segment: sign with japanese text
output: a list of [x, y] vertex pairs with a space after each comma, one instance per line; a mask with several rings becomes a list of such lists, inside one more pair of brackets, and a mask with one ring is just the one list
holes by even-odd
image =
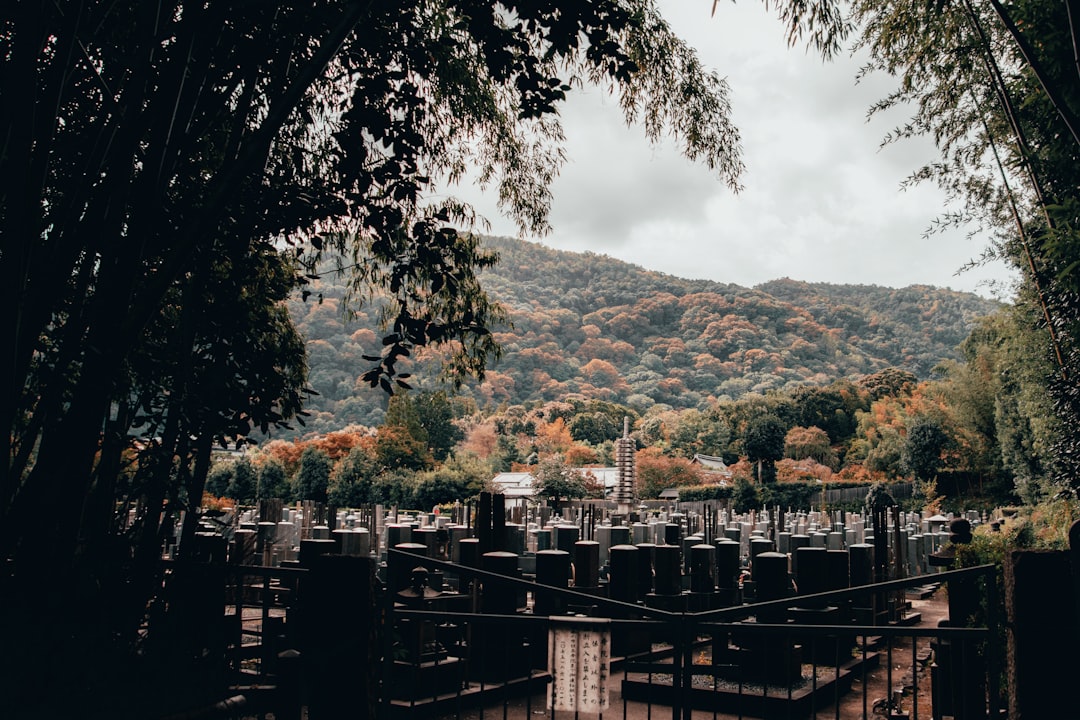
[[610, 669], [610, 623], [609, 619], [578, 617], [551, 617], [552, 626], [549, 632], [549, 671], [552, 677], [551, 690], [548, 697], [547, 708], [557, 711], [571, 711], [577, 713], [599, 714], [607, 710], [609, 696], [608, 681]]

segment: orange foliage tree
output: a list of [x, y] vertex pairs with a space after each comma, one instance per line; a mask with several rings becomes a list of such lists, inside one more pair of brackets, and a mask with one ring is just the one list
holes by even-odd
[[598, 462], [598, 455], [594, 448], [575, 443], [565, 451], [564, 456], [567, 464], [576, 467], [582, 467], [594, 464]]
[[640, 450], [636, 453], [637, 479], [637, 494], [642, 499], [656, 499], [664, 489], [680, 487], [690, 487], [702, 484], [702, 473], [699, 466], [685, 458], [665, 455], [659, 448], [651, 447]]
[[290, 477], [294, 477], [299, 466], [300, 457], [307, 444], [303, 442], [293, 442], [282, 440], [273, 440], [262, 446], [262, 453], [279, 461], [285, 469], [286, 474]]
[[570, 449], [574, 444], [573, 438], [562, 417], [556, 417], [553, 421], [548, 423], [538, 422], [536, 426], [536, 444], [538, 451], [541, 455], [550, 455], [558, 453], [563, 453]]
[[348, 454], [352, 448], [366, 443], [366, 447], [370, 449], [374, 443], [370, 432], [365, 428], [353, 427], [323, 435], [311, 441], [310, 444], [324, 451], [331, 460], [336, 462]]
[[488, 458], [497, 448], [498, 437], [493, 423], [489, 422], [475, 424], [467, 433], [462, 445], [463, 450], [472, 453], [481, 458]]
[[777, 482], [802, 482], [811, 481], [830, 482], [833, 477], [833, 471], [828, 467], [812, 459], [800, 459], [784, 458], [776, 463]]

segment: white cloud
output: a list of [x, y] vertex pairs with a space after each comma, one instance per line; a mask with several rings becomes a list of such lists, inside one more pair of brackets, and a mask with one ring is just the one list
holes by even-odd
[[[929, 186], [900, 191], [904, 177], [935, 156], [931, 145], [910, 143], [878, 149], [883, 135], [901, 116], [865, 120], [868, 106], [888, 91], [890, 79], [874, 77], [856, 84], [857, 60], [826, 62], [801, 47], [787, 48], [781, 26], [759, 3], [719, 3], [713, 19], [709, 14], [712, 3], [660, 0], [661, 10], [679, 35], [696, 47], [704, 63], [727, 79], [732, 89], [733, 115], [741, 133], [747, 170], [742, 180], [745, 190], [736, 195], [704, 168], [681, 157], [669, 141], [650, 146], [641, 127], [626, 127], [615, 99], [593, 90], [575, 95], [563, 110], [569, 162], [553, 187], [552, 234], [539, 240], [558, 249], [599, 252], [664, 273], [749, 286], [780, 277], [816, 282], [875, 284], [896, 287], [920, 283], [986, 293], [980, 282], [1013, 277], [1003, 263], [955, 276], [956, 271], [983, 251], [983, 244], [959, 232], [924, 238], [923, 233], [945, 209], [942, 193]], [[516, 228], [497, 217], [491, 201], [465, 192], [492, 221], [495, 234], [516, 235]]]

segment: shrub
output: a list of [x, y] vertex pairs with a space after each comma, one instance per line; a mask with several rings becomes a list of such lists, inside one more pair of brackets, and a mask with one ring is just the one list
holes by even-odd
[[711, 485], [703, 486], [681, 487], [678, 489], [680, 502], [722, 500], [733, 498], [734, 491], [733, 487], [729, 486]]

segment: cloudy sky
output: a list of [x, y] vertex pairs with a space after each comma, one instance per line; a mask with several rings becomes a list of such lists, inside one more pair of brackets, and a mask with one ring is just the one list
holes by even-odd
[[[596, 252], [669, 274], [748, 286], [783, 277], [812, 282], [872, 284], [893, 287], [920, 283], [993, 296], [987, 281], [1008, 281], [1014, 273], [1000, 263], [956, 274], [968, 261], [979, 256], [986, 242], [961, 232], [922, 237], [932, 220], [945, 209], [943, 196], [932, 186], [900, 190], [904, 176], [935, 155], [932, 145], [903, 144], [879, 148], [881, 138], [901, 117], [866, 120], [868, 105], [888, 92], [890, 80], [883, 77], [856, 84], [857, 59], [826, 62], [801, 47], [787, 48], [780, 22], [756, 0], [721, 0], [711, 17], [712, 0], [659, 0], [664, 15], [679, 36], [696, 48], [705, 66], [726, 77], [732, 91], [733, 118], [741, 133], [746, 170], [741, 193], [735, 195], [703, 167], [682, 158], [670, 142], [651, 146], [640, 127], [626, 127], [615, 99], [595, 90], [575, 94], [563, 109], [569, 160], [555, 184], [550, 236], [530, 239], [558, 249]], [[518, 230], [497, 213], [491, 200], [468, 191], [461, 193], [492, 221], [492, 234], [515, 236]]]

